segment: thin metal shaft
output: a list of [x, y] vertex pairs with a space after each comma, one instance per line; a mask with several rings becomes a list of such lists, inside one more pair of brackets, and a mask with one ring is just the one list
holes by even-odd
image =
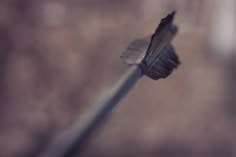
[[143, 75], [142, 71], [138, 65], [132, 65], [128, 70], [105, 96], [94, 106], [84, 115], [69, 129], [56, 138], [51, 144], [46, 151], [41, 154], [40, 157], [69, 157], [75, 154], [80, 152], [82, 147], [91, 134], [106, 118], [111, 111], [118, 103], [128, 92], [134, 85], [139, 78]]

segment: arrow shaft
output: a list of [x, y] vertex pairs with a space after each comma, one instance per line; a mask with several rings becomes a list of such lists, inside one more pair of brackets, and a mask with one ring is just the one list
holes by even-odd
[[46, 151], [42, 153], [40, 157], [68, 157], [80, 152], [82, 147], [87, 140], [90, 136], [100, 124], [102, 124], [111, 111], [128, 92], [134, 85], [137, 81], [143, 74], [141, 70], [138, 65], [132, 65], [128, 70], [109, 91], [98, 103], [98, 104], [94, 106], [86, 113], [70, 128], [57, 137], [55, 139], [51, 144]]

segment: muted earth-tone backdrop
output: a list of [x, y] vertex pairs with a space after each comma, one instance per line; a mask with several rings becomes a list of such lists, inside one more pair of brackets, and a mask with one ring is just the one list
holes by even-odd
[[114, 111], [105, 125], [94, 135], [82, 156], [87, 157], [140, 157], [220, 157], [224, 156], [231, 157], [236, 156], [236, 100], [235, 96], [236, 86], [234, 46], [226, 56], [220, 48], [214, 47], [215, 37], [211, 34], [219, 32], [214, 31], [215, 21], [220, 21], [218, 14], [222, 4], [219, 0], [121, 0], [0, 0], [0, 157], [34, 157], [47, 147], [48, 142], [56, 135], [71, 125], [105, 92], [109, 92], [109, 88], [122, 74], [128, 67], [121, 63], [119, 56], [132, 40], [152, 34], [161, 18], [173, 10], [178, 10], [175, 22], [179, 27], [179, 32], [173, 43], [179, 55], [182, 65], [167, 80], [153, 81], [144, 76]]

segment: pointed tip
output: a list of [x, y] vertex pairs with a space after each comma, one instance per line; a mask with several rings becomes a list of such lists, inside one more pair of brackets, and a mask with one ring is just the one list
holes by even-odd
[[176, 14], [176, 10], [173, 10], [171, 13], [172, 17], [173, 16]]
[[175, 13], [176, 15], [176, 10], [174, 10], [166, 16], [167, 17], [163, 19], [174, 19]]
[[161, 22], [169, 21], [173, 21], [174, 17], [176, 13], [176, 10], [174, 10], [170, 13], [166, 16], [166, 17], [161, 20]]
[[176, 10], [174, 10], [169, 14], [166, 16], [169, 17], [173, 19], [176, 13]]

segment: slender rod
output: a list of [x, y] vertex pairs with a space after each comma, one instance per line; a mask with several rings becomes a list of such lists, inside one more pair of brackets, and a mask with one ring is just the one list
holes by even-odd
[[70, 128], [55, 138], [46, 150], [46, 151], [41, 154], [40, 153], [40, 157], [70, 157], [80, 152], [84, 144], [90, 136], [96, 129], [107, 117], [112, 110], [118, 103], [128, 92], [134, 85], [139, 78], [143, 75], [142, 71], [138, 65], [132, 65], [128, 70], [118, 81], [106, 94], [101, 100], [86, 113]]

